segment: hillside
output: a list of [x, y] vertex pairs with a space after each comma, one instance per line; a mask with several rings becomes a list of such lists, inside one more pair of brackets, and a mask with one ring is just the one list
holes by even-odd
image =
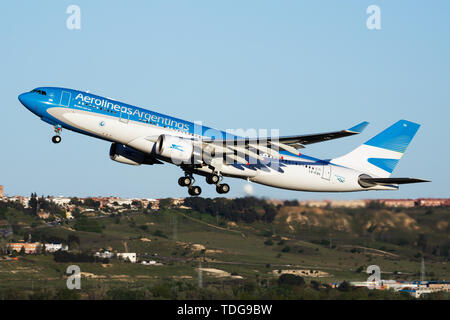
[[90, 254], [103, 249], [119, 252], [137, 252], [139, 260], [153, 260], [163, 265], [132, 264], [114, 259], [103, 263], [69, 263], [55, 262], [52, 254], [26, 255], [15, 261], [0, 261], [0, 291], [14, 288], [21, 292], [35, 288], [63, 288], [65, 284], [65, 270], [69, 264], [80, 265], [86, 295], [97, 287], [105, 291], [117, 288], [139, 288], [177, 282], [182, 282], [195, 287], [201, 271], [205, 288], [226, 284], [232, 287], [241, 283], [261, 284], [276, 281], [281, 274], [290, 273], [302, 276], [310, 283], [318, 282], [324, 284], [346, 280], [364, 280], [368, 278], [364, 271], [368, 265], [380, 265], [383, 279], [418, 279], [422, 256], [425, 260], [428, 280], [448, 279], [449, 239], [449, 208], [425, 208], [404, 210], [381, 208], [357, 209], [324, 209], [295, 206], [267, 206], [263, 200], [250, 200], [248, 207], [242, 199], [237, 204], [224, 202], [214, 213], [207, 209], [164, 208], [154, 212], [139, 210], [107, 215], [97, 212], [90, 217], [64, 222], [60, 225], [48, 225], [14, 208], [8, 208], [0, 213], [15, 226], [15, 233], [9, 241], [31, 237], [34, 241], [57, 240], [68, 243], [71, 251]]

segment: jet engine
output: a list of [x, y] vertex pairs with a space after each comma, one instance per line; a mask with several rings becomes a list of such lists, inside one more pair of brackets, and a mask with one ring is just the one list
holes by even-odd
[[158, 137], [155, 147], [155, 153], [163, 158], [170, 159], [171, 162], [175, 164], [188, 163], [193, 163], [197, 162], [201, 163], [201, 154], [194, 145], [191, 141], [174, 136], [168, 135], [163, 134]]
[[109, 153], [111, 160], [125, 164], [134, 165], [149, 164], [149, 165], [157, 163], [162, 163], [151, 156], [137, 150], [133, 148], [120, 144], [116, 143], [112, 143]]

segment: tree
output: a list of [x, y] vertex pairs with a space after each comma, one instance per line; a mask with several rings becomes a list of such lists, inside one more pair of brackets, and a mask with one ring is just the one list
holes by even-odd
[[367, 209], [383, 209], [385, 207], [383, 203], [377, 200], [371, 200], [373, 201], [369, 201], [366, 206]]
[[132, 206], [139, 208], [142, 208], [142, 202], [138, 200], [133, 200], [132, 202]]
[[174, 201], [170, 198], [164, 198], [166, 199], [161, 199], [159, 202], [159, 208], [162, 210], [168, 209], [172, 206], [173, 202]]
[[314, 280], [313, 280], [309, 283], [311, 283], [311, 287], [316, 290], [320, 290], [320, 283]]
[[283, 203], [284, 206], [298, 206], [299, 202], [298, 204], [298, 200], [285, 200]]
[[351, 290], [351, 286], [349, 282], [345, 281], [341, 283], [338, 288], [341, 291], [349, 291]]
[[417, 242], [417, 246], [424, 252], [426, 251], [427, 245], [427, 239], [426, 235], [423, 234], [419, 234], [419, 237]]
[[94, 209], [94, 210], [98, 210], [100, 206], [100, 202], [98, 201], [96, 201], [91, 198], [88, 198], [84, 200], [84, 206]]
[[277, 214], [277, 210], [276, 209], [273, 205], [269, 204], [267, 204], [263, 207], [265, 212], [262, 218], [265, 222], [269, 223], [273, 222]]
[[80, 244], [80, 240], [78, 236], [77, 235], [69, 234], [67, 240], [68, 243], [70, 247], [74, 247], [72, 246], [77, 245], [79, 246]]
[[304, 279], [303, 277], [292, 274], [289, 274], [285, 273], [287, 274], [282, 274], [278, 279], [278, 284], [281, 285], [299, 286], [303, 286], [305, 283]]
[[71, 213], [74, 218], [77, 219], [81, 216], [81, 212], [79, 208], [77, 207], [75, 207], [73, 211]]
[[364, 269], [363, 265], [362, 267], [361, 265], [356, 271], [357, 273], [361, 273]]
[[28, 204], [31, 209], [31, 211], [33, 214], [37, 214], [38, 208], [38, 202], [37, 195], [36, 193], [32, 193], [30, 197], [29, 203]]
[[77, 197], [73, 197], [72, 199], [71, 197], [69, 204], [72, 205], [78, 206], [82, 205], [82, 201], [80, 201]]

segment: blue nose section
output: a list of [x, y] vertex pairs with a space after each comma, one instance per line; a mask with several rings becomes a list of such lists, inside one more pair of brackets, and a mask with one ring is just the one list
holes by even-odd
[[28, 105], [30, 101], [29, 100], [29, 93], [23, 93], [18, 96], [19, 101], [26, 107], [27, 107], [27, 103]]
[[39, 111], [39, 104], [36, 100], [32, 93], [27, 92], [19, 95], [18, 98], [19, 100], [22, 104], [24, 106], [29, 110], [34, 113], [38, 115]]

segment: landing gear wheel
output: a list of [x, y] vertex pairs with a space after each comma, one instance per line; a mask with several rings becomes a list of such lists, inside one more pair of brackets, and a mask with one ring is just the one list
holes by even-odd
[[180, 177], [178, 180], [178, 184], [183, 187], [188, 186], [192, 184], [192, 179], [190, 177], [186, 176], [184, 177]]
[[218, 175], [214, 174], [210, 175], [206, 177], [206, 182], [209, 184], [217, 184], [219, 182], [220, 178]]
[[193, 186], [189, 187], [188, 191], [189, 195], [194, 196], [198, 196], [200, 195], [202, 190], [201, 189], [199, 186]]
[[216, 189], [217, 193], [221, 194], [225, 194], [229, 192], [230, 188], [228, 184], [220, 184], [216, 186]]
[[61, 141], [61, 137], [58, 135], [56, 135], [52, 137], [52, 142], [56, 144], [60, 143]]

